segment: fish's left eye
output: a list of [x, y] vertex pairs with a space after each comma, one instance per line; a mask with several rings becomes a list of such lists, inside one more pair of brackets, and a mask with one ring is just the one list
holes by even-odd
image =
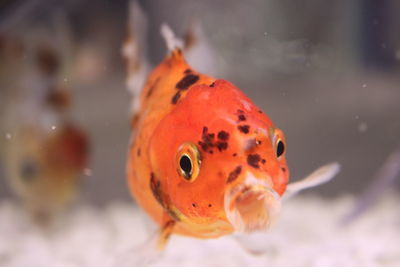
[[201, 161], [200, 157], [200, 153], [196, 146], [192, 143], [187, 142], [181, 145], [178, 150], [177, 157], [177, 169], [179, 174], [186, 180], [192, 182], [198, 177], [200, 170]]
[[279, 140], [277, 144], [276, 153], [276, 154], [278, 158], [282, 155], [284, 154], [285, 150], [285, 146], [282, 140]]

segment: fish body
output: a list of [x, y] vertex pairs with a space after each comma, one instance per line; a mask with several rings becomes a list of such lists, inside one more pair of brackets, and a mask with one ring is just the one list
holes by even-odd
[[[173, 31], [164, 23], [161, 27], [161, 33], [164, 37], [169, 52], [165, 59], [149, 74], [143, 88], [139, 86], [145, 79], [143, 75], [151, 68], [146, 56], [145, 37], [147, 20], [136, 1], [130, 3], [129, 34], [122, 53], [127, 61], [127, 86], [133, 97], [132, 114], [132, 132], [127, 162], [127, 178], [130, 191], [138, 203], [159, 226], [158, 238], [148, 240], [159, 249], [163, 249], [172, 233], [199, 238], [214, 238], [234, 233], [247, 233], [266, 230], [275, 220], [279, 211], [282, 199], [287, 200], [302, 190], [328, 182], [340, 171], [339, 163], [332, 163], [323, 166], [301, 180], [289, 184], [289, 171], [286, 160], [286, 142], [284, 134], [259, 107], [254, 104], [242, 91], [231, 82], [201, 73], [192, 64], [206, 72], [213, 72], [217, 70], [211, 47], [199, 27], [189, 29], [189, 38], [182, 40], [176, 37]], [[152, 252], [143, 254], [145, 258], [155, 258]], [[185, 54], [189, 60], [189, 65], [185, 59]]]
[[141, 94], [139, 111], [132, 120], [133, 131], [127, 166], [128, 182], [131, 192], [139, 204], [161, 227], [160, 239], [163, 243], [171, 233], [181, 234], [201, 238], [213, 238], [229, 234], [235, 231], [250, 232], [267, 228], [271, 221], [275, 209], [279, 209], [279, 198], [285, 191], [289, 173], [285, 157], [285, 138], [283, 132], [235, 85], [225, 80], [215, 78], [199, 73], [187, 64], [180, 49], [174, 49], [150, 74]]

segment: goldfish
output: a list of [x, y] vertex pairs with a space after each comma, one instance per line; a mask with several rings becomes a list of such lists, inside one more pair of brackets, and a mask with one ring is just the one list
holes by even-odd
[[[184, 49], [170, 28], [164, 25], [162, 29], [169, 51], [164, 60], [151, 71], [140, 93], [134, 101], [131, 142], [129, 147], [127, 161], [127, 180], [130, 191], [140, 207], [160, 226], [157, 241], [158, 250], [164, 248], [171, 234], [183, 235], [201, 239], [215, 238], [236, 233], [249, 233], [266, 230], [275, 220], [280, 210], [281, 200], [287, 189], [300, 190], [330, 180], [337, 172], [337, 164], [326, 166], [304, 180], [288, 186], [290, 172], [286, 159], [287, 144], [284, 133], [245, 93], [234, 84], [226, 80], [215, 78], [197, 71], [185, 60]], [[128, 75], [131, 79], [140, 68], [139, 56], [135, 53], [140, 51], [131, 35], [124, 49], [128, 64]], [[128, 86], [134, 83], [128, 80]]]

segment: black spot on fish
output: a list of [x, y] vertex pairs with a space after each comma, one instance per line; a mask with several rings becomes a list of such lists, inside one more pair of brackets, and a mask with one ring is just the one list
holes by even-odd
[[158, 83], [160, 79], [160, 77], [158, 77], [150, 87], [148, 90], [146, 97], [147, 97], [147, 98], [151, 96], [154, 90], [157, 86]]
[[196, 207], [196, 204], [194, 203], [192, 203], [192, 207]]
[[181, 94], [182, 93], [178, 91], [172, 98], [171, 100], [172, 104], [176, 104], [180, 98]]
[[205, 143], [201, 141], [198, 142], [198, 143], [203, 150], [206, 151], [208, 150], [208, 145]]
[[237, 179], [241, 172], [242, 168], [240, 165], [238, 166], [231, 172], [229, 174], [227, 181], [228, 184], [231, 183]]
[[212, 204], [208, 204], [208, 207], [211, 208], [212, 206]]
[[215, 135], [214, 133], [210, 133], [208, 134], [207, 134], [205, 138], [207, 139], [205, 140], [209, 140], [211, 143], [213, 139], [214, 139]]
[[241, 121], [245, 121], [246, 119], [245, 115], [241, 114], [238, 115], [238, 120]]
[[258, 113], [262, 114], [263, 113], [262, 110], [258, 110]]
[[283, 167], [280, 169], [284, 172], [286, 172], [286, 168]]
[[226, 150], [228, 147], [228, 143], [226, 142], [217, 142], [216, 147], [217, 145], [218, 150], [221, 151]]
[[215, 134], [211, 133], [208, 133], [208, 127], [205, 127], [204, 125], [202, 132], [202, 141], [199, 141], [199, 144], [204, 151], [209, 151], [209, 147], [210, 148], [214, 147], [214, 143], [213, 145]]
[[221, 131], [219, 132], [218, 133], [218, 139], [225, 141], [229, 139], [229, 133], [225, 131]]
[[236, 157], [237, 155], [237, 153], [235, 153], [231, 156]]
[[226, 131], [221, 131], [217, 133], [218, 140], [215, 140], [215, 134], [213, 133], [209, 133], [208, 131], [208, 127], [204, 126], [202, 132], [202, 140], [198, 142], [198, 143], [204, 151], [208, 152], [212, 155], [212, 148], [216, 147], [220, 152], [227, 149], [228, 147], [228, 143], [226, 142], [229, 138], [229, 133], [225, 132]]
[[192, 74], [188, 74], [182, 78], [176, 85], [176, 88], [180, 90], [184, 90], [188, 89], [188, 88], [199, 80], [199, 76], [197, 75]]
[[161, 187], [161, 183], [155, 176], [153, 172], [150, 175], [150, 187], [152, 192], [154, 196], [157, 201], [164, 209], [175, 221], [179, 221], [181, 220], [176, 212], [169, 207], [169, 205], [165, 199], [163, 195]]
[[165, 207], [165, 204], [162, 195], [161, 186], [161, 182], [158, 180], [156, 178], [153, 172], [150, 175], [150, 187], [154, 197], [161, 206]]
[[251, 127], [248, 125], [239, 125], [238, 127], [239, 131], [245, 134], [248, 134], [249, 133], [249, 129]]
[[210, 84], [209, 87], [213, 88], [215, 86], [215, 82], [214, 82]]
[[261, 158], [259, 154], [249, 154], [247, 158], [247, 163], [251, 166], [255, 168], [259, 168], [260, 166], [259, 167], [259, 163], [261, 159]]
[[265, 164], [266, 162], [265, 158], [264, 160], [263, 158], [261, 161], [262, 164]]
[[189, 68], [185, 70], [184, 73], [184, 74], [188, 74], [192, 72], [193, 71]]

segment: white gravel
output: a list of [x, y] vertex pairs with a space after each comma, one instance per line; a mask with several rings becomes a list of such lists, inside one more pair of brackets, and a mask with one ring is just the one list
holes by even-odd
[[[338, 227], [338, 221], [353, 205], [353, 197], [342, 197], [332, 200], [328, 200], [315, 197], [296, 197], [285, 203], [280, 219], [270, 232], [249, 237], [239, 243], [237, 238], [228, 237], [212, 240], [202, 240], [173, 236], [164, 254], [154, 256], [155, 260], [149, 266], [268, 266], [303, 267], [324, 266], [340, 267], [353, 266], [400, 266], [400, 210], [398, 206], [400, 198], [391, 193], [355, 222], [346, 227]], [[3, 200], [0, 204], [0, 267], [78, 267], [82, 266], [99, 267], [144, 266], [136, 261], [146, 251], [145, 246], [140, 246], [149, 235], [149, 222], [137, 208], [131, 203], [115, 202], [102, 209], [87, 205], [81, 205], [58, 220], [51, 230], [43, 231], [31, 225], [28, 219], [15, 203]], [[250, 254], [243, 246], [264, 251], [258, 255]]]

